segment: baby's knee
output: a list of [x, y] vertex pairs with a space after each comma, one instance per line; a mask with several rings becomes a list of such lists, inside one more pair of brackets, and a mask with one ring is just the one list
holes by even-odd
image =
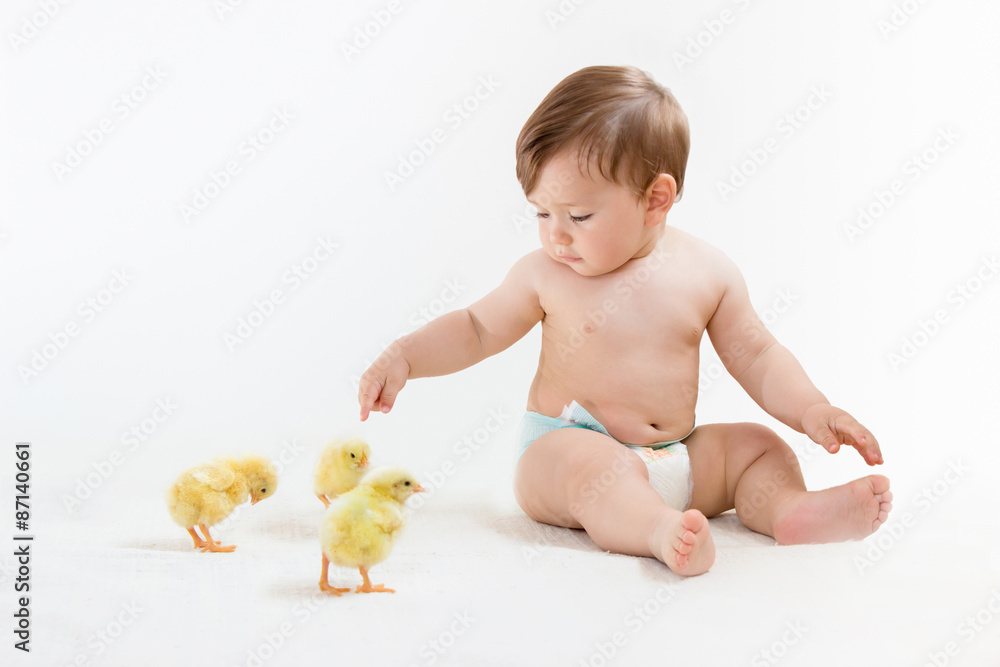
[[772, 429], [764, 425], [751, 422], [737, 423], [731, 438], [737, 445], [744, 448], [752, 447], [764, 450], [787, 447], [783, 439]]
[[773, 452], [778, 454], [790, 462], [796, 460], [796, 455], [789, 445], [774, 431], [765, 425], [749, 422], [738, 424], [731, 438], [731, 443], [745, 452], [755, 452], [760, 456]]

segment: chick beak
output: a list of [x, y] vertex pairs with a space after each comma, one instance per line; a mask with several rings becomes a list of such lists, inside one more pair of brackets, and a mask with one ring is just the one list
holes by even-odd
[[363, 469], [367, 467], [368, 463], [368, 459], [366, 455], [362, 454], [359, 464], [359, 467]]
[[426, 489], [419, 484], [416, 484], [413, 488], [413, 493], [426, 492]]
[[251, 495], [250, 505], [255, 505], [258, 501], [259, 503], [260, 498], [252, 494]]

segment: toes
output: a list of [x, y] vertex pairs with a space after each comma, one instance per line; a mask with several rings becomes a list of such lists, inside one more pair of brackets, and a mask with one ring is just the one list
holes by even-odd
[[688, 510], [682, 514], [681, 524], [684, 528], [693, 533], [696, 533], [703, 529], [707, 523], [707, 520], [703, 514], [697, 510]]
[[889, 493], [890, 483], [888, 478], [882, 475], [870, 475], [868, 478], [872, 491], [874, 495]]

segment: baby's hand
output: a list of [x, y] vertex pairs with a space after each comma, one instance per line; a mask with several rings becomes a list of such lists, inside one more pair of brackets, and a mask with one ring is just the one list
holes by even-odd
[[361, 407], [361, 421], [365, 421], [372, 410], [388, 413], [391, 409], [399, 392], [405, 384], [409, 375], [409, 364], [403, 357], [397, 343], [385, 350], [365, 372], [360, 379], [358, 400]]
[[801, 423], [803, 430], [811, 439], [832, 453], [836, 453], [842, 444], [854, 447], [870, 466], [883, 463], [882, 455], [877, 441], [871, 432], [845, 411], [827, 404], [816, 404], [806, 410]]

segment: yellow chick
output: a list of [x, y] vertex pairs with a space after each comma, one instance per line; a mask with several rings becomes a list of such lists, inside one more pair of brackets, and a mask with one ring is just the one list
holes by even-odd
[[345, 493], [331, 503], [320, 526], [320, 538], [322, 549], [322, 570], [319, 585], [321, 590], [339, 596], [350, 588], [333, 588], [328, 582], [328, 569], [331, 562], [341, 566], [358, 567], [364, 583], [356, 587], [355, 592], [396, 592], [381, 584], [373, 585], [368, 576], [368, 569], [388, 557], [394, 542], [403, 524], [403, 504], [413, 493], [426, 491], [407, 470], [395, 467], [376, 469], [363, 478], [357, 487]]
[[[208, 527], [222, 521], [239, 505], [246, 501], [248, 494], [252, 505], [272, 495], [277, 487], [277, 473], [271, 462], [265, 458], [254, 455], [246, 455], [240, 458], [220, 457], [210, 462], [190, 469], [181, 474], [167, 492], [167, 503], [169, 512], [173, 520], [188, 531], [194, 541], [194, 548], [207, 552], [233, 552], [236, 546], [222, 546], [211, 538]], [[195, 524], [201, 529], [204, 539], [194, 530]]]
[[322, 453], [316, 467], [314, 479], [314, 492], [327, 508], [330, 504], [330, 498], [338, 496], [354, 488], [365, 473], [371, 451], [369, 445], [361, 438], [337, 438], [328, 444]]

